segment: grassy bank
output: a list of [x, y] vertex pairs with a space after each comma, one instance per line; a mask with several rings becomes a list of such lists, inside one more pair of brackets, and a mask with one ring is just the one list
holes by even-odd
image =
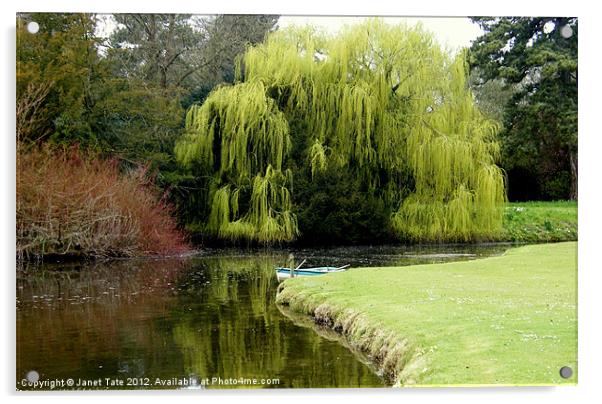
[[501, 241], [528, 242], [528, 243], [539, 242], [573, 241], [577, 240], [577, 201], [555, 201], [553, 202], [529, 202], [511, 203], [505, 208], [503, 226], [503, 230], [501, 236]]
[[326, 324], [346, 335], [349, 342], [372, 357], [373, 361], [399, 385], [441, 385], [502, 384], [506, 385], [576, 383], [577, 374], [567, 381], [559, 376], [559, 367], [570, 366], [576, 371], [577, 324], [576, 313], [576, 242], [527, 246], [511, 249], [501, 256], [465, 262], [381, 268], [356, 268], [344, 273], [287, 280], [281, 286], [276, 302], [296, 311], [311, 315], [318, 322]]

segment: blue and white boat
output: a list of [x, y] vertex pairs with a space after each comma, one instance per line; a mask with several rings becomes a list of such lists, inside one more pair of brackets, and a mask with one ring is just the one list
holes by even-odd
[[321, 267], [305, 268], [301, 269], [300, 266], [294, 269], [290, 268], [283, 267], [279, 267], [275, 268], [277, 275], [279, 281], [293, 277], [299, 277], [314, 276], [323, 275], [329, 273], [333, 273], [342, 272], [346, 271], [349, 265], [345, 265], [340, 267], [335, 267], [329, 266]]

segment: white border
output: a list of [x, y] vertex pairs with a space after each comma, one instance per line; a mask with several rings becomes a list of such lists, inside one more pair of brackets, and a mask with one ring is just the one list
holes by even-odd
[[[534, 1], [514, 0], [490, 2], [480, 1], [441, 1], [437, 0], [404, 2], [398, 1], [344, 1], [306, 0], [293, 2], [258, 0], [234, 0], [214, 2], [175, 0], [165, 1], [147, 0], [143, 2], [112, 0], [90, 3], [74, 0], [22, 0], [17, 5], [2, 4], [2, 38], [3, 56], [1, 65], [2, 93], [0, 99], [4, 130], [0, 136], [1, 142], [3, 226], [0, 256], [5, 264], [2, 269], [4, 294], [1, 300], [5, 320], [1, 346], [3, 350], [0, 378], [3, 393], [10, 402], [17, 398], [26, 402], [79, 402], [83, 399], [93, 402], [104, 402], [108, 399], [118, 402], [142, 399], [149, 403], [157, 403], [172, 399], [202, 401], [234, 400], [246, 403], [303, 402], [310, 400], [337, 400], [341, 398], [350, 403], [363, 403], [375, 399], [393, 402], [408, 400], [419, 402], [434, 402], [442, 400], [456, 400], [465, 403], [500, 402], [588, 402], [590, 397], [600, 396], [597, 377], [600, 373], [600, 345], [602, 338], [599, 319], [601, 272], [598, 241], [601, 224], [599, 211], [601, 203], [599, 154], [602, 131], [599, 124], [600, 108], [600, 50], [599, 18], [593, 6], [575, 1]], [[579, 17], [579, 144], [580, 148], [579, 189], [579, 385], [575, 387], [541, 388], [457, 388], [411, 389], [400, 391], [388, 391], [381, 389], [293, 390], [270, 392], [245, 390], [241, 391], [216, 391], [188, 394], [154, 392], [144, 395], [133, 393], [122, 394], [114, 392], [81, 395], [61, 393], [57, 394], [15, 394], [14, 334], [15, 330], [14, 221], [15, 204], [14, 187], [14, 139], [15, 15], [18, 11], [158, 12], [180, 12], [205, 14], [224, 13], [271, 13], [291, 15], [356, 15], [431, 16], [500, 15], [554, 15]]]

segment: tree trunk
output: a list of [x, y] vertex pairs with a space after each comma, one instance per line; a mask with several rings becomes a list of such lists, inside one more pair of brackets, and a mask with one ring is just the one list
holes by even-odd
[[571, 200], [578, 200], [578, 177], [577, 179], [578, 171], [578, 155], [576, 151], [570, 153], [571, 180], [571, 194], [570, 196]]

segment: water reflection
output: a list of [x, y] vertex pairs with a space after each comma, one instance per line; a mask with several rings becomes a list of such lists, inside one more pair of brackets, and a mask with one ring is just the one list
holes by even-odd
[[[274, 303], [277, 283], [273, 268], [285, 262], [289, 251], [245, 252], [236, 250], [204, 251], [202, 256], [183, 259], [130, 260], [82, 264], [26, 265], [17, 270], [17, 388], [24, 388], [19, 383], [29, 370], [36, 370], [42, 379], [149, 378], [149, 384], [128, 388], [178, 388], [154, 384], [157, 378], [164, 380], [176, 378], [213, 379], [279, 379], [279, 384], [242, 386], [247, 387], [343, 387], [382, 386], [386, 384], [370, 367], [335, 338], [326, 338], [282, 314]], [[350, 263], [355, 266], [400, 264], [465, 259], [500, 253], [505, 249], [502, 245], [465, 250], [453, 248], [399, 250], [385, 247], [325, 250], [299, 250], [294, 252], [297, 258], [308, 258], [307, 265]], [[212, 384], [210, 388], [241, 386]]]

